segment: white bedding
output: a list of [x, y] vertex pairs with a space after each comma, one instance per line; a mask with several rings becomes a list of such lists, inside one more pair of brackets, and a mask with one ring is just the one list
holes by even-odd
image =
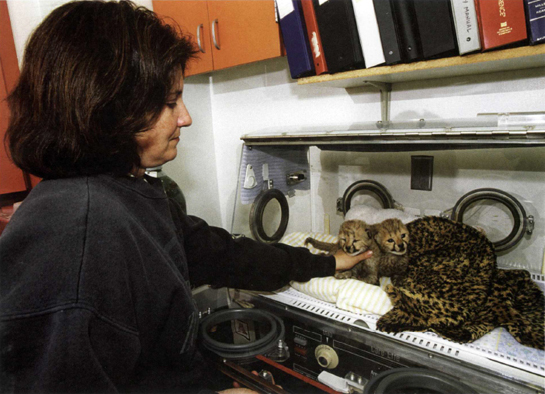
[[[380, 286], [371, 285], [361, 281], [353, 279], [337, 279], [332, 276], [323, 278], [315, 278], [307, 282], [291, 282], [292, 287], [301, 292], [323, 301], [329, 302], [336, 305], [340, 309], [356, 313], [369, 313], [378, 315], [382, 315], [389, 311], [392, 307], [390, 300], [384, 290], [385, 286], [391, 283], [390, 279], [383, 277], [380, 281]], [[305, 247], [304, 241], [308, 236], [324, 242], [336, 242], [337, 238], [335, 236], [318, 233], [311, 233], [295, 232], [285, 236], [280, 242], [293, 246]], [[308, 244], [308, 249], [313, 253], [318, 253], [323, 252]]]

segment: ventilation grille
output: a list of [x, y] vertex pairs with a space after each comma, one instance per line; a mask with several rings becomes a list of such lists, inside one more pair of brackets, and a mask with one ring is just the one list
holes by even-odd
[[[531, 279], [535, 281], [536, 282], [545, 282], [545, 275], [539, 274], [531, 273]], [[545, 285], [545, 283], [538, 283], [538, 285]]]
[[[380, 317], [379, 315], [365, 314], [361, 315], [339, 309], [333, 304], [325, 302], [304, 294], [292, 288], [272, 295], [263, 295], [263, 297], [270, 298], [289, 306], [307, 311], [335, 321], [362, 328], [361, 324], [356, 323], [362, 321], [366, 323], [370, 330], [378, 334], [394, 338], [400, 341], [434, 352], [475, 364], [481, 364], [480, 360], [486, 364], [486, 360], [492, 360], [535, 374], [545, 377], [545, 365], [541, 362], [535, 360], [543, 359], [544, 352], [536, 349], [526, 348], [517, 343], [513, 346], [519, 346], [528, 350], [527, 357], [522, 351], [522, 357], [516, 357], [491, 349], [473, 344], [460, 344], [449, 341], [432, 332], [404, 332], [393, 334], [381, 332], [376, 329], [376, 324]], [[532, 279], [538, 281], [543, 275], [532, 274]], [[501, 335], [490, 333], [486, 335]]]

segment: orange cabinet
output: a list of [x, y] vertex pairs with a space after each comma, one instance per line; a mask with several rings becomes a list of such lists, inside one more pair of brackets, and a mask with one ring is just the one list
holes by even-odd
[[210, 36], [210, 31], [207, 1], [184, 1], [158, 0], [153, 2], [154, 11], [159, 15], [165, 18], [166, 23], [172, 20], [179, 25], [183, 33], [192, 36], [200, 51], [199, 58], [191, 62], [187, 65], [186, 76], [203, 73], [213, 70], [212, 52]]
[[153, 8], [156, 13], [179, 24], [183, 32], [192, 36], [200, 51], [199, 59], [188, 64], [186, 75], [192, 75], [212, 71], [272, 58], [282, 56], [280, 32], [275, 16], [275, 7], [274, 0], [227, 0], [193, 1], [153, 0]]
[[11, 162], [5, 149], [4, 138], [8, 126], [9, 116], [9, 109], [6, 100], [9, 91], [14, 87], [19, 75], [18, 63], [15, 48], [7, 6], [7, 2], [0, 0], [0, 195], [4, 194], [22, 192], [27, 190], [24, 173]]

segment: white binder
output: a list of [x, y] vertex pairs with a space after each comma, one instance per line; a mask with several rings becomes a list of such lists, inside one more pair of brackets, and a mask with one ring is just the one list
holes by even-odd
[[452, 10], [460, 55], [481, 50], [481, 46], [478, 23], [474, 0], [451, 0]]
[[352, 0], [355, 17], [359, 36], [365, 62], [365, 67], [368, 68], [385, 63], [385, 59], [379, 30], [377, 22], [373, 0]]

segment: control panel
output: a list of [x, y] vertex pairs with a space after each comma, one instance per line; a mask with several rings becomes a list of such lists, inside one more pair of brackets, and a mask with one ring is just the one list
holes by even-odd
[[441, 374], [446, 379], [480, 393], [496, 392], [501, 393], [535, 393], [535, 388], [525, 383], [505, 378], [498, 370], [475, 367], [467, 362], [425, 350], [417, 346], [410, 345], [371, 331], [287, 306], [265, 298], [249, 296], [253, 307], [265, 309], [281, 319], [285, 328], [284, 342], [289, 349], [290, 357], [276, 366], [283, 371], [291, 371], [302, 381], [319, 383], [322, 387], [321, 392], [331, 389], [338, 392], [362, 393], [367, 384], [378, 380], [372, 379], [400, 370], [415, 371], [428, 371], [428, 374]]

